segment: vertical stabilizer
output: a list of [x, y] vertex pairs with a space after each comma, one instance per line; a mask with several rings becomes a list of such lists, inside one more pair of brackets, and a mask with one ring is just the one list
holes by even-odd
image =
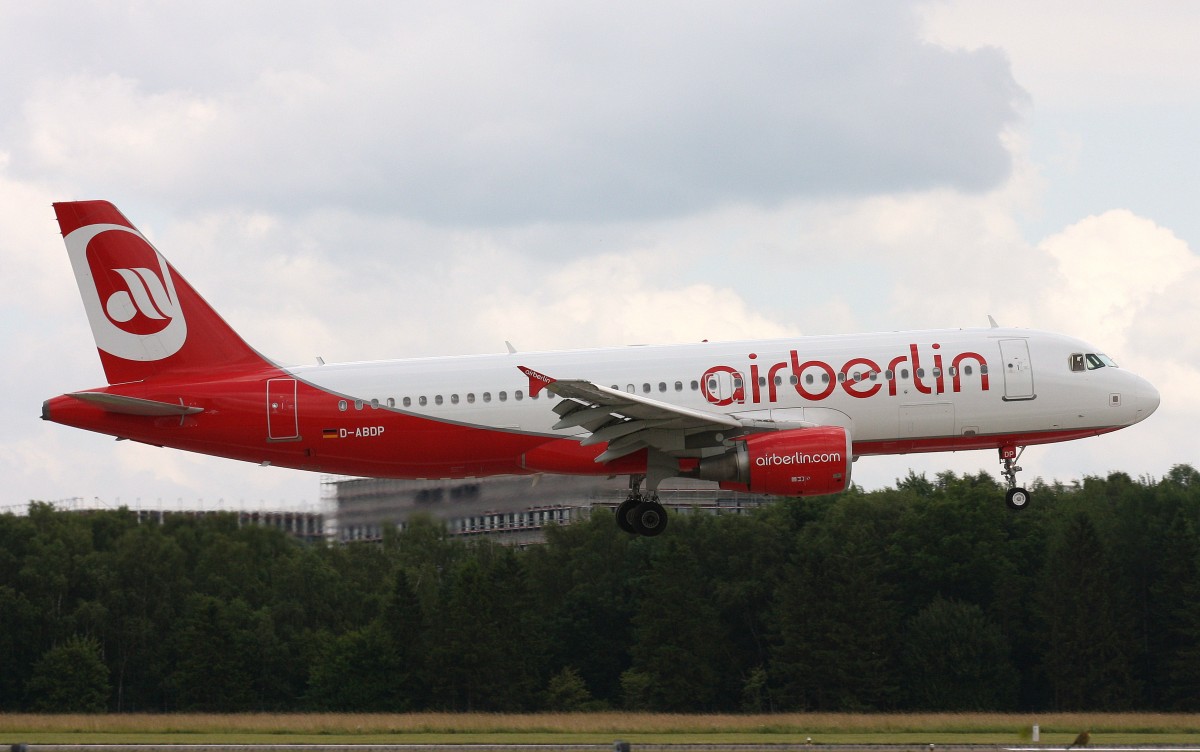
[[108, 201], [90, 201], [53, 204], [108, 382], [112, 384], [149, 380], [154, 377], [253, 369], [269, 365], [204, 300], [131, 223]]

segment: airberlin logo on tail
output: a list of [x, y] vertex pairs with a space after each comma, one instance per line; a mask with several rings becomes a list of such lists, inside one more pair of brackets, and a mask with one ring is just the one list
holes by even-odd
[[129, 227], [112, 224], [97, 224], [80, 228], [67, 236], [65, 240], [97, 345], [103, 351], [121, 358], [138, 361], [153, 361], [169, 357], [181, 349], [186, 339], [186, 324], [167, 263], [141, 234]]
[[111, 320], [127, 330], [138, 325], [141, 321], [162, 322], [162, 326], [152, 327], [156, 330], [162, 330], [177, 314], [177, 308], [167, 293], [162, 281], [151, 269], [141, 267], [130, 269], [117, 268], [112, 270], [120, 277], [125, 289], [118, 289], [106, 297], [105, 310]]

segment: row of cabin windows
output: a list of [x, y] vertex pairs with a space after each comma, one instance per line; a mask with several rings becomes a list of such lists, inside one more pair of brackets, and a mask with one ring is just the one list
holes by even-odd
[[[872, 372], [837, 373], [837, 380], [841, 383], [847, 381], [878, 380], [881, 372]], [[373, 399], [368, 403], [358, 399], [354, 403], [354, 409], [361, 410], [366, 406], [377, 409], [383, 406], [379, 399]], [[421, 408], [431, 403], [427, 396], [418, 396], [414, 402]], [[495, 398], [500, 402], [508, 402], [509, 394], [505, 391], [499, 391]], [[482, 392], [480, 398], [483, 403], [490, 403], [493, 399], [492, 392]], [[443, 395], [434, 395], [432, 404], [440, 406], [447, 402]], [[467, 404], [476, 404], [476, 394], [467, 392], [464, 399]], [[890, 369], [881, 373], [887, 381], [896, 378], [896, 372]], [[522, 390], [517, 390], [512, 393], [513, 400], [522, 401], [526, 396]], [[460, 405], [460, 395], [451, 393], [448, 404]], [[414, 403], [413, 397], [405, 397], [400, 401], [403, 407], [411, 407]], [[717, 380], [709, 379], [708, 386], [710, 392], [715, 392], [719, 386]], [[684, 381], [675, 381], [673, 387], [676, 392], [684, 392]], [[816, 380], [812, 372], [804, 376], [805, 384], [812, 385]], [[642, 391], [648, 394], [654, 391], [650, 382], [643, 382]], [[973, 366], [967, 365], [962, 368], [963, 375], [970, 376], [974, 373]], [[661, 394], [669, 390], [667, 382], [659, 382], [657, 388]], [[349, 410], [348, 400], [339, 400], [339, 411]], [[386, 398], [386, 407], [397, 408], [396, 398]], [[740, 389], [743, 385], [742, 377], [735, 377], [732, 385]], [[909, 379], [909, 369], [901, 369], [898, 376], [902, 379]], [[820, 381], [826, 384], [830, 381], [829, 373], [821, 372]], [[689, 387], [693, 391], [698, 391], [700, 387], [699, 381], [692, 380]], [[799, 383], [798, 377], [793, 373], [787, 381], [794, 386]], [[931, 373], [934, 378], [942, 377], [942, 369], [934, 368]], [[776, 375], [773, 380], [777, 387], [784, 383], [783, 377]], [[625, 392], [636, 393], [636, 385], [627, 384]], [[924, 378], [927, 374], [923, 367], [916, 371], [918, 378]], [[957, 376], [957, 368], [951, 367], [946, 372], [952, 377]], [[768, 378], [759, 376], [759, 385], [765, 387]], [[986, 375], [989, 371], [984, 364], [980, 369], [980, 373]], [[555, 395], [547, 392], [547, 399], [555, 399]], [[530, 394], [528, 398], [537, 400], [539, 396]], [[620, 390], [619, 386], [613, 383], [611, 389]]]
[[[842, 372], [837, 374], [838, 383], [843, 383], [849, 380], [857, 382], [862, 380], [877, 381], [880, 376], [890, 381], [896, 378], [897, 372], [890, 369], [883, 372], [873, 371], [859, 371], [849, 374]], [[818, 379], [811, 373], [806, 373], [804, 379], [806, 385], [813, 385]], [[962, 374], [969, 377], [975, 373], [972, 365], [967, 365], [962, 368]], [[830, 375], [826, 372], [821, 372], [819, 379], [821, 383], [826, 384], [830, 383]], [[909, 369], [902, 369], [898, 372], [901, 379], [908, 379], [910, 375]], [[939, 368], [932, 368], [932, 378], [940, 378], [943, 370]], [[734, 377], [733, 382], [734, 388], [740, 388], [743, 384], [741, 377]], [[951, 377], [958, 376], [958, 368], [950, 367], [946, 372]], [[778, 375], [773, 378], [775, 386], [781, 386], [784, 382], [783, 377]], [[793, 373], [788, 379], [788, 383], [795, 385], [799, 383], [798, 377]], [[926, 369], [920, 367], [916, 372], [918, 378], [926, 378]], [[767, 387], [767, 377], [759, 376], [759, 387]], [[710, 380], [709, 384], [710, 390], [714, 390], [718, 387], [716, 380]], [[980, 370], [981, 375], [986, 375], [988, 370], [986, 365], [981, 365]]]

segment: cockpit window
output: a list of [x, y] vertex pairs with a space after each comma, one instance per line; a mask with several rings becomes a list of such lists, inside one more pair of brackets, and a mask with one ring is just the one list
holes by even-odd
[[1085, 370], [1085, 358], [1083, 353], [1074, 353], [1069, 356], [1069, 367], [1072, 372], [1081, 372]]
[[1096, 354], [1088, 353], [1086, 356], [1088, 370], [1093, 370], [1105, 367], [1117, 367], [1116, 363], [1106, 355], [1102, 354]]

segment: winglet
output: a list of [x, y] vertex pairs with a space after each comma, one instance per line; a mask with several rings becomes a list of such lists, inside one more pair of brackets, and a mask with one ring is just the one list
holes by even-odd
[[995, 319], [990, 315], [988, 315], [988, 318], [991, 328], [999, 328], [997, 323]]
[[529, 391], [530, 397], [535, 397], [546, 387], [555, 382], [555, 380], [530, 368], [523, 366], [517, 366], [529, 379]]

